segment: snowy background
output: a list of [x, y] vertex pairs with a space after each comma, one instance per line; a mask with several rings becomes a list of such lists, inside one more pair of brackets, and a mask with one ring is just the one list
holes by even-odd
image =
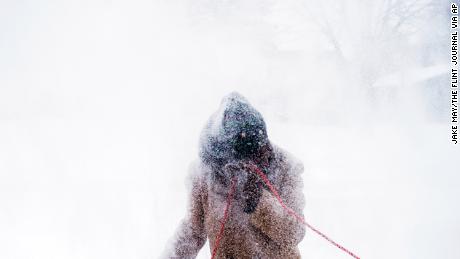
[[[304, 191], [307, 201], [305, 214], [308, 221], [363, 258], [460, 258], [460, 209], [457, 202], [460, 192], [459, 148], [450, 143], [449, 114], [449, 1], [395, 0], [358, 1], [304, 0], [200, 0], [128, 1], [108, 0], [64, 1], [16, 1], [0, 0], [0, 258], [85, 258], [157, 258], [185, 212], [187, 198], [185, 180], [189, 163], [197, 158], [197, 143], [200, 130], [225, 94], [235, 90], [246, 96], [265, 116], [272, 141], [300, 158], [305, 164]], [[303, 258], [348, 258], [345, 254], [308, 231], [300, 246]], [[207, 244], [199, 254], [199, 258], [211, 258]]]

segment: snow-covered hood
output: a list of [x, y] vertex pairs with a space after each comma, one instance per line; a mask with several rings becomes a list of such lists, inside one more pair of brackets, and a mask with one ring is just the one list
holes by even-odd
[[236, 92], [234, 92], [224, 97], [219, 108], [210, 118], [201, 133], [199, 153], [201, 161], [208, 165], [215, 168], [219, 168], [229, 162], [235, 160], [248, 158], [257, 152], [260, 147], [268, 143], [268, 139], [266, 125], [262, 116], [243, 96]]

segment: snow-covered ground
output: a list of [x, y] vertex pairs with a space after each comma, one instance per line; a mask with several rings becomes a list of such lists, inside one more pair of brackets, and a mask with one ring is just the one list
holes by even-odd
[[[305, 162], [304, 191], [307, 203], [305, 214], [310, 223], [363, 258], [460, 258], [460, 208], [456, 205], [460, 192], [459, 148], [450, 143], [448, 80], [448, 50], [442, 40], [446, 34], [433, 9], [428, 23], [410, 21], [417, 30], [402, 31], [397, 35], [386, 33], [400, 30], [382, 30], [381, 38], [372, 40], [359, 13], [379, 17], [359, 0], [335, 6], [347, 17], [325, 16], [318, 1], [269, 1], [142, 1], [73, 1], [11, 1], [0, 4], [0, 259], [157, 258], [186, 211], [187, 197], [185, 181], [189, 164], [197, 157], [197, 144], [200, 130], [225, 94], [235, 90], [245, 95], [266, 118], [270, 139]], [[345, 254], [310, 231], [300, 245], [303, 258], [348, 258]], [[198, 258], [210, 258], [208, 245], [200, 253]], [[298, 10], [308, 10], [308, 17]]]

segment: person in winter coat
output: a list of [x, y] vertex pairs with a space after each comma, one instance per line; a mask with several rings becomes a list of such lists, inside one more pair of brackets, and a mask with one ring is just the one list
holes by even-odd
[[[264, 120], [260, 113], [250, 105], [246, 99], [237, 93], [232, 93], [224, 98], [218, 111], [212, 115], [201, 134], [199, 160], [192, 164], [190, 171], [191, 190], [188, 213], [177, 230], [163, 256], [165, 258], [195, 258], [208, 238], [211, 252], [215, 250], [215, 258], [235, 259], [246, 258], [301, 258], [297, 246], [304, 236], [306, 227], [286, 212], [258, 175], [247, 169], [254, 165], [263, 172], [278, 192], [285, 204], [303, 218], [304, 200], [302, 189], [303, 185], [301, 175], [303, 168], [302, 163], [269, 141]], [[216, 244], [232, 184], [232, 178], [235, 182], [233, 195], [221, 238], [217, 249]]]

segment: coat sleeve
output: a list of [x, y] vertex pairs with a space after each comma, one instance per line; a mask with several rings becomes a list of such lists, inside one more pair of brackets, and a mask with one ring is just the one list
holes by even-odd
[[[251, 216], [250, 220], [253, 225], [267, 235], [270, 239], [283, 246], [294, 247], [302, 240], [305, 234], [305, 226], [294, 217], [285, 211], [278, 201], [275, 196], [268, 191], [264, 189], [258, 205], [255, 211]], [[303, 217], [304, 201], [304, 197], [302, 191], [303, 185], [301, 175], [300, 175], [303, 171], [303, 165], [300, 163], [295, 163], [288, 171], [282, 182], [282, 185], [278, 191], [284, 203], [290, 208], [296, 212], [299, 216]]]
[[182, 258], [195, 258], [200, 250], [206, 242], [206, 235], [204, 223], [203, 194], [203, 184], [200, 177], [192, 176], [192, 183], [191, 190], [189, 194], [189, 202], [187, 214], [176, 231], [175, 235], [169, 244], [169, 246], [161, 258]]

